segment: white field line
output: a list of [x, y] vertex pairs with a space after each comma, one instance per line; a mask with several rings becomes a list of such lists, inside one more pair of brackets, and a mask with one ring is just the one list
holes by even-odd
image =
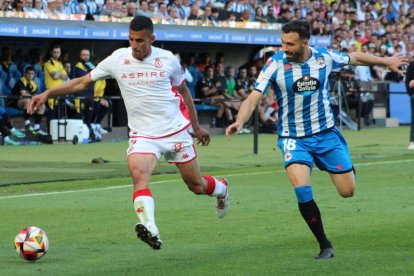
[[[84, 192], [99, 191], [116, 189], [125, 188], [131, 188], [131, 184], [128, 185], [114, 186], [99, 188], [88, 189], [74, 190], [65, 191], [51, 192], [38, 193], [19, 195], [10, 196], [6, 196], [0, 197], [0, 200], [6, 199], [19, 198], [29, 197], [42, 196], [75, 193]], [[363, 166], [379, 165], [386, 164], [393, 164], [410, 162], [414, 162], [414, 158], [409, 160], [399, 160], [389, 161], [373, 162], [354, 164], [356, 167]], [[225, 175], [225, 177], [241, 176], [258, 175], [270, 174], [275, 173], [282, 173], [286, 170], [280, 170], [278, 171], [266, 171], [262, 172], [240, 173]], [[175, 182], [182, 181], [181, 177], [180, 179], [164, 180], [151, 182], [151, 184], [160, 184], [168, 182]]]

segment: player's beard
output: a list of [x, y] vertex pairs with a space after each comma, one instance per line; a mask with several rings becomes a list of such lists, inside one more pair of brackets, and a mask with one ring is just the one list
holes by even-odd
[[301, 63], [305, 61], [302, 61], [304, 54], [305, 48], [301, 47], [296, 53], [292, 53], [290, 52], [288, 53], [292, 55], [290, 56], [288, 56], [286, 55], [287, 60], [290, 62], [294, 62]]

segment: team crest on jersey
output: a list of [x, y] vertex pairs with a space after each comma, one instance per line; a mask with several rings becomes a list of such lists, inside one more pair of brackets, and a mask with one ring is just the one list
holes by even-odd
[[323, 68], [327, 65], [326, 64], [324, 60], [323, 57], [319, 57], [316, 59], [316, 63], [319, 69], [322, 68]]
[[292, 69], [292, 65], [289, 63], [287, 64], [285, 64], [284, 67], [285, 70], [289, 70]]
[[156, 68], [161, 68], [163, 65], [160, 59], [158, 58], [155, 59], [155, 64], [154, 64]]
[[316, 92], [320, 87], [320, 81], [317, 79], [307, 75], [306, 75], [301, 78], [295, 81], [293, 85], [293, 91], [296, 93], [301, 94], [305, 96], [310, 95]]
[[285, 154], [284, 158], [286, 162], [291, 160], [292, 159], [292, 155], [290, 151], [288, 149], [285, 153]]

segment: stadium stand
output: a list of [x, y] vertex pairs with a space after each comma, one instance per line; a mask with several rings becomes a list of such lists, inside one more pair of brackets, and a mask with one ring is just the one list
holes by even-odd
[[[44, 87], [44, 76], [42, 71], [41, 50], [45, 51], [56, 39], [65, 41], [74, 52], [80, 50], [75, 47], [77, 41], [90, 40], [97, 56], [104, 51], [109, 51], [110, 43], [98, 43], [102, 41], [125, 42], [127, 38], [126, 27], [134, 14], [143, 14], [153, 19], [157, 41], [181, 55], [184, 68], [191, 69], [192, 63], [199, 65], [203, 51], [213, 53], [224, 50], [227, 59], [224, 65], [234, 67], [237, 75], [240, 67], [255, 64], [259, 71], [265, 60], [280, 46], [280, 31], [282, 24], [290, 20], [300, 18], [310, 21], [312, 26], [312, 36], [310, 44], [316, 46], [327, 46], [335, 50], [347, 52], [362, 51], [381, 56], [394, 54], [398, 52], [407, 56], [411, 61], [414, 54], [413, 33], [414, 5], [407, 1], [383, 1], [371, 2], [363, 1], [275, 0], [241, 1], [206, 0], [198, 1], [189, 0], [151, 1], [123, 1], [103, 0], [82, 2], [67, 0], [33, 1], [18, 1], [8, 4], [2, 1], [0, 5], [0, 36], [8, 38], [6, 45], [18, 41], [30, 41], [30, 38], [42, 38], [47, 42], [24, 45], [23, 50], [12, 48], [12, 58], [16, 58], [15, 65], [0, 68], [1, 103], [9, 93], [10, 81], [15, 81], [28, 65], [34, 65], [36, 69], [36, 82], [40, 92]], [[374, 81], [384, 83], [383, 87], [388, 87], [387, 81], [397, 81], [394, 76], [378, 65], [370, 69]], [[216, 106], [195, 100], [198, 113], [208, 117], [216, 112]], [[242, 46], [244, 52], [233, 51], [237, 45]], [[118, 110], [115, 102], [113, 112], [122, 114], [122, 108]], [[383, 94], [377, 93], [374, 97], [387, 98]], [[183, 49], [183, 45], [189, 46], [190, 41], [194, 46]], [[193, 61], [189, 64], [187, 56], [192, 56]], [[384, 107], [384, 100], [380, 104], [381, 111]], [[379, 113], [374, 105], [374, 115]], [[115, 119], [123, 115], [113, 114]], [[108, 97], [115, 94], [105, 93]], [[112, 88], [109, 82], [107, 90]], [[208, 65], [215, 66], [210, 61]]]

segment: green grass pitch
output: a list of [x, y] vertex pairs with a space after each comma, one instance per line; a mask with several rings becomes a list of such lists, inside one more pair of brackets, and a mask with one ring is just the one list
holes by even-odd
[[[227, 177], [230, 184], [231, 207], [227, 217], [220, 220], [215, 217], [215, 198], [192, 195], [180, 179], [174, 166], [161, 162], [151, 182], [151, 187], [156, 203], [156, 217], [164, 248], [157, 252], [136, 239], [133, 228], [137, 220], [131, 201], [132, 189], [126, 162], [126, 141], [85, 145], [62, 144], [18, 147], [0, 147], [0, 275], [414, 275], [414, 152], [407, 150], [409, 129], [405, 127], [384, 129], [364, 129], [360, 132], [344, 131], [357, 172], [357, 189], [354, 198], [344, 199], [338, 195], [327, 174], [315, 169], [311, 177], [316, 200], [321, 210], [327, 234], [335, 248], [335, 258], [328, 260], [313, 260], [318, 251], [318, 245], [300, 216], [294, 194], [285, 174], [275, 135], [259, 135], [259, 155], [253, 155], [253, 135], [232, 136], [229, 140], [221, 136], [213, 136], [211, 145], [205, 148], [197, 147], [200, 163], [204, 173]], [[38, 226], [47, 232], [51, 246], [45, 257], [33, 263], [20, 259], [14, 250], [14, 238], [18, 231], [30, 225]], [[108, 160], [103, 164], [91, 164], [91, 160], [98, 157]]]

